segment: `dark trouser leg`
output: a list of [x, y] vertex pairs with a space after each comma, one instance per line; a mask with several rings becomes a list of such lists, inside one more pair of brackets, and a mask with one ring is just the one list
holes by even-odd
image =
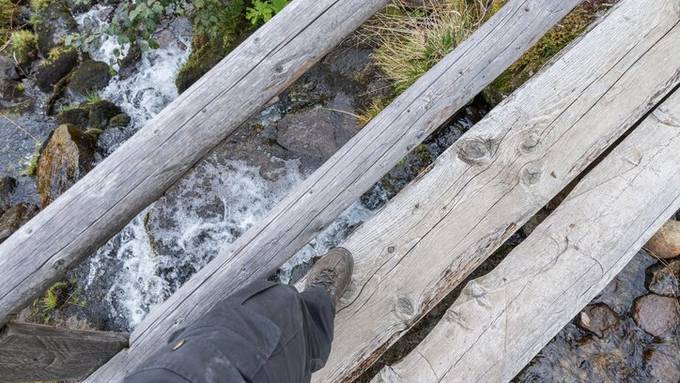
[[272, 320], [280, 330], [281, 334], [279, 342], [276, 348], [257, 374], [253, 377], [253, 382], [309, 382], [312, 373], [324, 366], [329, 356], [333, 337], [333, 323], [335, 312], [332, 302], [327, 293], [321, 288], [313, 288], [301, 293], [287, 286], [279, 285], [274, 285], [251, 296], [243, 302], [243, 306], [256, 312]]
[[316, 288], [300, 293], [290, 287], [261, 280], [246, 287], [218, 304], [196, 322], [172, 336], [170, 341], [126, 379], [126, 383], [151, 382], [231, 383], [252, 382], [304, 383], [310, 381], [311, 373], [324, 365], [330, 352], [335, 311], [331, 299], [323, 289]]

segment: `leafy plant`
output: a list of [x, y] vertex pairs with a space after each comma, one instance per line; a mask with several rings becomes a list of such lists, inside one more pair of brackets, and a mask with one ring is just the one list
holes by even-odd
[[289, 2], [289, 0], [254, 0], [252, 6], [247, 9], [246, 14], [246, 18], [250, 21], [252, 25], [260, 25], [269, 21], [272, 17], [283, 9]]

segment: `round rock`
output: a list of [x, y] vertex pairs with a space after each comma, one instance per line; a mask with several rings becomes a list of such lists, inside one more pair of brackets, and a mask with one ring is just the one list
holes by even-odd
[[618, 315], [610, 307], [605, 304], [600, 303], [587, 306], [578, 316], [577, 324], [582, 328], [595, 334], [596, 336], [601, 337], [610, 329], [614, 328], [618, 325], [619, 321]]
[[653, 294], [649, 294], [641, 297], [636, 300], [633, 307], [633, 316], [637, 324], [644, 330], [654, 336], [661, 337], [670, 333], [680, 323], [680, 305], [676, 298], [665, 297]]

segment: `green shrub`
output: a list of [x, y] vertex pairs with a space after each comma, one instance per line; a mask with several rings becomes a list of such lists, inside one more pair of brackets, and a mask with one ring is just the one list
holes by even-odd
[[252, 25], [259, 25], [267, 22], [275, 15], [283, 9], [289, 2], [289, 0], [254, 0], [252, 6], [247, 9], [246, 18], [250, 21]]

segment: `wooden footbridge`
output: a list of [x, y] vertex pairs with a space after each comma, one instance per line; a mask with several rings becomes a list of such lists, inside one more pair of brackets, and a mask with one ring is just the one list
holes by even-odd
[[[315, 382], [350, 382], [359, 375], [553, 197], [579, 179], [560, 206], [490, 273], [467, 284], [461, 295], [423, 342], [397, 364], [386, 367], [373, 379], [377, 382], [505, 382], [517, 374], [625, 265], [667, 218], [680, 208], [680, 91], [680, 0], [621, 0], [601, 21], [483, 119], [437, 159], [433, 165], [341, 244], [355, 254], [356, 270], [351, 289], [339, 307], [333, 351], [325, 368], [313, 376]], [[417, 145], [513, 63], [550, 28], [578, 4], [579, 0], [509, 0], [501, 10], [397, 99], [273, 209], [270, 214], [235, 241], [146, 318], [127, 339], [123, 334], [71, 331], [13, 323], [12, 318], [69, 269], [98, 248], [166, 190], [211, 149], [277, 95], [387, 2], [383, 0], [295, 0], [98, 166], [0, 246], [0, 359], [0, 381], [23, 381], [86, 377], [86, 382], [118, 382], [175, 331], [204, 313], [218, 300], [252, 280], [265, 277], [309, 241]]]

